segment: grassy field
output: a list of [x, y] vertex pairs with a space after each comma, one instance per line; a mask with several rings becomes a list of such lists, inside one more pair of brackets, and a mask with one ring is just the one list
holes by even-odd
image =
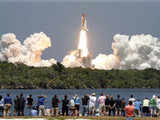
[[[40, 117], [48, 120], [77, 120], [75, 119], [84, 120], [82, 119], [86, 120], [84, 119], [89, 120], [126, 120], [126, 118], [124, 117], [110, 117], [106, 116], [100, 117], [74, 117], [68, 116], [70, 117]], [[135, 116], [134, 120], [160, 120], [160, 118], [145, 117], [143, 117], [137, 118], [139, 117], [136, 118]], [[4, 119], [15, 119], [13, 118], [17, 119], [18, 120], [18, 118], [21, 119], [25, 118], [25, 119], [29, 118], [27, 119], [31, 119], [31, 117], [17, 117], [16, 118], [14, 117], [9, 117], [5, 118], [1, 118]], [[33, 118], [39, 118], [37, 117], [32, 117]]]

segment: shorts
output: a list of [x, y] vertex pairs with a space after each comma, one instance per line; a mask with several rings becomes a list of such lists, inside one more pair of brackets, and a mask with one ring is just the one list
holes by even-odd
[[11, 104], [5, 104], [4, 110], [8, 110], [6, 111], [10, 110], [11, 106]]
[[80, 107], [80, 105], [75, 105], [75, 109], [79, 111]]
[[153, 107], [150, 107], [153, 111], [157, 109], [157, 107], [155, 106], [151, 106]]
[[103, 104], [99, 104], [99, 110], [100, 112], [104, 112], [105, 110], [105, 105]]
[[95, 112], [96, 108], [95, 110], [95, 106], [89, 106], [89, 111], [91, 112]]
[[143, 113], [149, 113], [149, 107], [145, 107], [144, 105], [143, 109]]

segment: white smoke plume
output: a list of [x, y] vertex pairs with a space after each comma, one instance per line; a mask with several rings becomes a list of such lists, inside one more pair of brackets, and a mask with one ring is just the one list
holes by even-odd
[[130, 36], [117, 34], [117, 35], [114, 36], [114, 41], [112, 44], [113, 54], [109, 55], [100, 54], [93, 60], [92, 61], [93, 66], [97, 69], [103, 69], [107, 70], [114, 69], [137, 69], [142, 70], [148, 68], [160, 69], [160, 40], [157, 38], [150, 35], [143, 35], [145, 34], [139, 35], [135, 35], [130, 37], [130, 40], [129, 37]]
[[0, 42], [0, 61], [7, 61], [11, 63], [23, 63], [29, 66], [42, 67], [46, 66], [47, 67], [51, 66], [52, 64], [56, 64], [56, 60], [52, 58], [53, 59], [47, 60], [45, 60], [41, 59], [42, 52], [47, 48], [51, 46], [51, 42], [49, 37], [47, 37], [45, 33], [41, 32], [42, 33], [36, 33], [25, 39], [22, 45], [18, 39], [17, 41], [15, 34], [11, 33], [6, 34], [2, 35]]
[[74, 50], [72, 51], [67, 55], [63, 58], [62, 64], [66, 67], [72, 67], [70, 68], [79, 67], [85, 68], [85, 67], [90, 65], [91, 64], [87, 62], [89, 62], [89, 57], [91, 56], [84, 57], [80, 57], [80, 53], [79, 52], [81, 51], [77, 50]]
[[[62, 62], [62, 64], [66, 67], [92, 67], [98, 69], [110, 70], [113, 69], [137, 69], [142, 70], [148, 68], [152, 68], [160, 70], [160, 40], [157, 38], [150, 35], [143, 35], [145, 34], [131, 36], [123, 35], [118, 34], [113, 37], [114, 40], [112, 44], [113, 54], [105, 55], [107, 54], [99, 54], [95, 59], [91, 60], [91, 57], [89, 53], [88, 56], [84, 57], [80, 56], [82, 51], [78, 49], [70, 52], [69, 54], [65, 56]], [[0, 40], [0, 61], [7, 61], [11, 63], [23, 63], [29, 66], [42, 67], [46, 66], [48, 67], [54, 64], [56, 64], [56, 60], [55, 59], [45, 60], [41, 59], [42, 52], [47, 48], [51, 46], [51, 42], [49, 37], [48, 37], [42, 32], [40, 33], [36, 33], [30, 36], [24, 40], [23, 44], [16, 38], [15, 34], [11, 33], [6, 34], [2, 35], [2, 36]]]
[[79, 62], [75, 56], [71, 55], [66, 55], [63, 59], [62, 63], [65, 67], [69, 67], [73, 68], [76, 67], [83, 67], [83, 65]]
[[92, 66], [97, 69], [110, 70], [114, 68], [114, 69], [118, 69], [119, 67], [120, 62], [119, 61], [118, 57], [111, 54], [110, 55], [100, 54], [96, 57], [96, 58], [92, 60]]

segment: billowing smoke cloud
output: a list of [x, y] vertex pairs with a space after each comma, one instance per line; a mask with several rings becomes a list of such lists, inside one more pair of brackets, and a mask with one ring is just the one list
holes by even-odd
[[[113, 54], [105, 55], [107, 54], [99, 54], [95, 59], [91, 60], [91, 57], [89, 53], [86, 57], [82, 56], [83, 49], [79, 49], [71, 51], [68, 55], [65, 56], [62, 62], [62, 64], [66, 67], [92, 67], [92, 68], [108, 70], [115, 69], [138, 69], [140, 70], [148, 68], [160, 69], [160, 40], [157, 38], [150, 35], [135, 35], [130, 37], [126, 35], [122, 35], [118, 34], [113, 37], [114, 40], [112, 44]], [[29, 66], [41, 67], [46, 66], [48, 67], [54, 64], [56, 64], [56, 60], [52, 58], [53, 59], [45, 60], [41, 59], [42, 52], [47, 48], [51, 46], [51, 42], [49, 37], [48, 37], [42, 32], [40, 33], [36, 33], [30, 36], [24, 40], [23, 44], [16, 38], [15, 34], [11, 33], [6, 34], [2, 35], [1, 39], [0, 40], [0, 61], [7, 61], [11, 63], [23, 63]]]
[[70, 68], [79, 67], [85, 68], [86, 67], [90, 67], [91, 63], [90, 65], [91, 59], [90, 54], [87, 54], [89, 55], [85, 57], [81, 57], [81, 55], [80, 50], [74, 50], [72, 51], [67, 55], [63, 58], [62, 64], [66, 67], [72, 67]]
[[6, 34], [2, 35], [0, 42], [0, 61], [7, 61], [13, 63], [23, 63], [29, 66], [41, 67], [46, 66], [48, 67], [52, 65], [52, 64], [56, 64], [56, 60], [52, 58], [53, 59], [47, 60], [45, 60], [41, 59], [42, 52], [47, 48], [51, 46], [51, 42], [49, 37], [48, 37], [42, 32], [40, 33], [36, 33], [25, 39], [22, 45], [18, 39], [17, 41], [15, 34], [11, 33]]
[[82, 63], [81, 65], [81, 61], [80, 63], [77, 59], [78, 58], [74, 56], [69, 54], [70, 55], [66, 55], [63, 59], [62, 64], [66, 67], [72, 67], [70, 68], [79, 67], [84, 67]]
[[129, 37], [130, 36], [120, 35], [115, 35], [114, 38], [115, 42], [112, 45], [113, 48], [117, 50], [115, 52], [114, 54], [118, 56], [120, 60], [120, 68], [123, 69], [141, 69], [152, 68], [159, 69], [160, 67], [160, 43], [159, 39], [150, 35], [145, 35], [141, 34], [143, 35], [137, 35], [131, 36], [130, 40]]
[[130, 36], [117, 34], [117, 35], [114, 36], [114, 41], [112, 44], [113, 54], [109, 55], [99, 54], [93, 61], [92, 59], [92, 64], [93, 64], [95, 68], [100, 69], [138, 69], [140, 70], [148, 68], [160, 69], [160, 40], [157, 38], [150, 35], [135, 35], [130, 37], [130, 40], [129, 37]]
[[114, 68], [114, 69], [118, 69], [119, 67], [120, 62], [119, 61], [118, 57], [111, 54], [110, 55], [100, 54], [96, 57], [96, 58], [92, 60], [92, 66], [97, 69], [99, 69], [110, 70]]

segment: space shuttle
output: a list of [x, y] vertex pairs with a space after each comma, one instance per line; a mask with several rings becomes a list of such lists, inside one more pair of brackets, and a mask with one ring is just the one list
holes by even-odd
[[87, 23], [86, 18], [86, 14], [84, 12], [81, 17], [81, 29], [82, 29], [88, 32]]

